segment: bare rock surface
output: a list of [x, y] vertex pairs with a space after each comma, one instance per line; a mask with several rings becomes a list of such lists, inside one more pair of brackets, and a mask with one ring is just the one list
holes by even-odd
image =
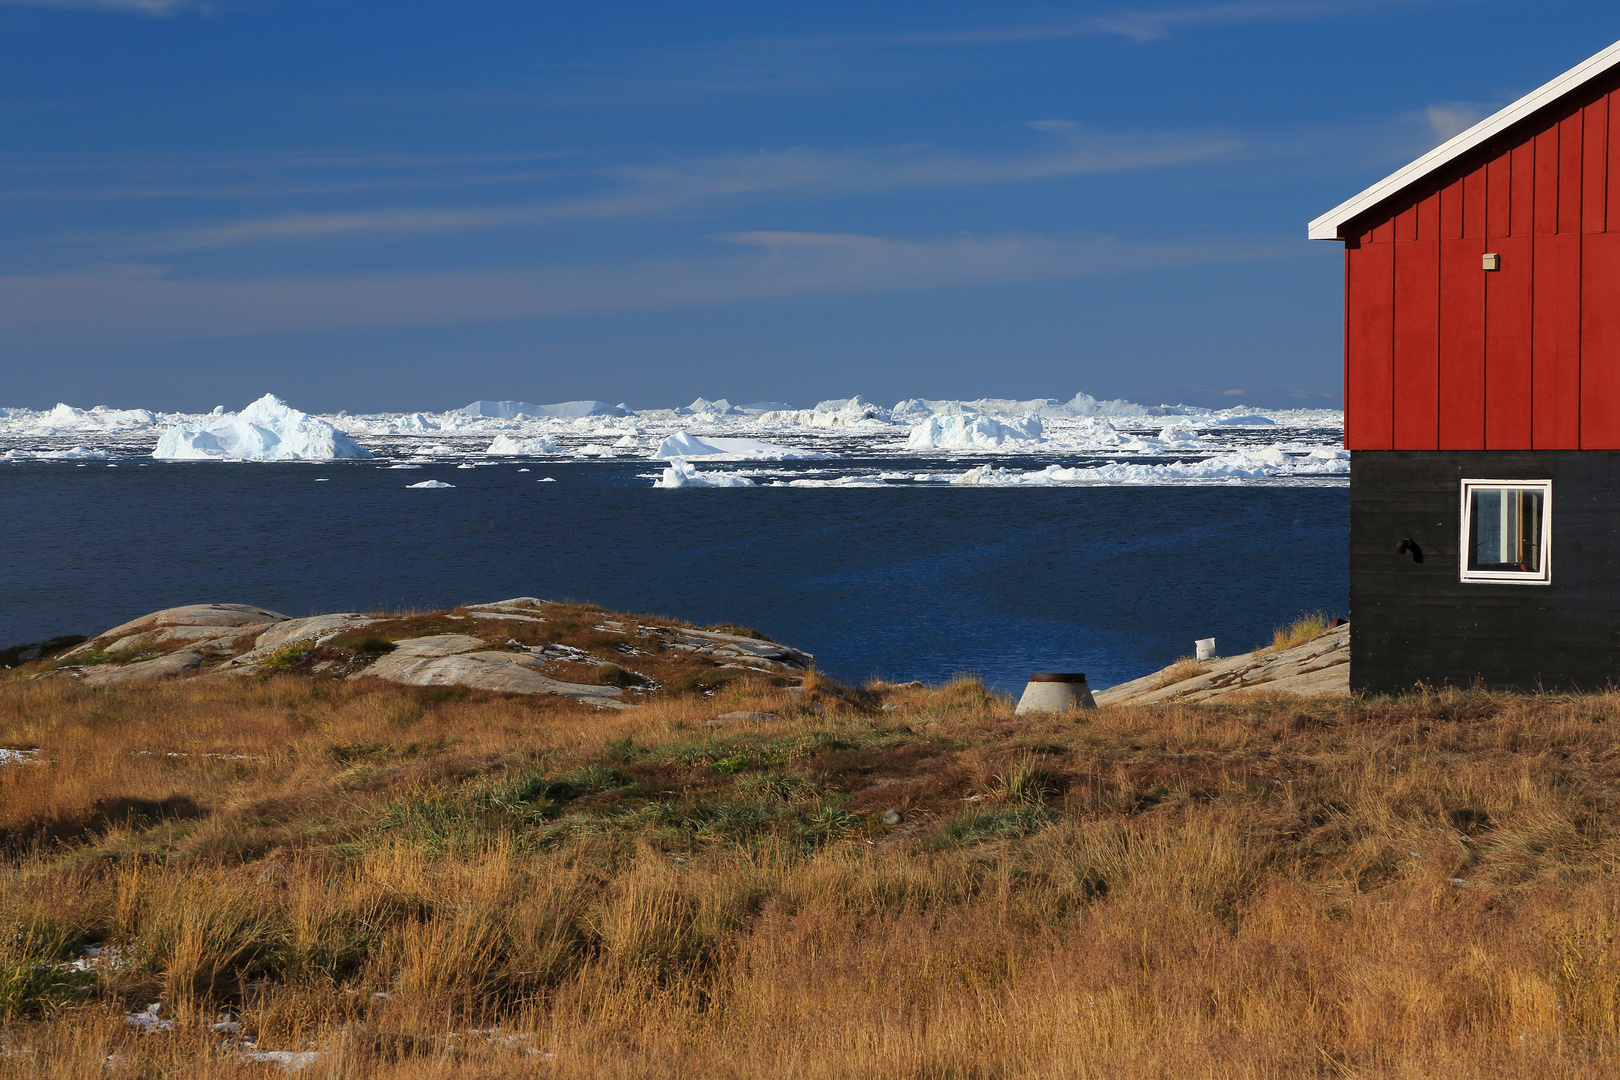
[[718, 632], [682, 628], [662, 631], [668, 647], [699, 653], [714, 659], [750, 662], [767, 669], [776, 668], [795, 670], [806, 670], [813, 659], [811, 655], [790, 647], [749, 637]]
[[569, 683], [549, 678], [538, 669], [539, 659], [528, 654], [500, 651], [459, 651], [448, 653], [423, 648], [401, 658], [404, 646], [435, 639], [418, 639], [399, 643], [400, 649], [382, 658], [360, 674], [411, 686], [455, 686], [509, 693], [554, 695], [572, 697], [584, 703], [609, 708], [628, 708], [628, 704], [621, 700], [624, 692], [616, 687]]
[[[382, 616], [344, 612], [293, 618], [263, 608], [238, 604], [198, 604], [165, 609], [117, 626], [63, 654], [34, 678], [74, 678], [95, 686], [145, 682], [167, 676], [203, 675], [222, 676], [298, 675], [329, 678], [373, 678], [409, 686], [449, 686], [516, 694], [564, 696], [601, 708], [631, 708], [640, 695], [661, 690], [660, 678], [703, 689], [710, 672], [722, 682], [737, 667], [772, 678], [777, 686], [794, 680], [813, 663], [812, 654], [745, 635], [666, 624], [650, 625], [580, 605], [555, 605], [535, 597], [514, 598], [445, 611]], [[368, 634], [340, 643], [341, 636], [369, 626]], [[603, 632], [624, 639], [603, 643]]]
[[150, 681], [164, 676], [180, 674], [198, 669], [206, 658], [204, 653], [193, 650], [181, 650], [143, 661], [120, 665], [104, 664], [82, 669], [81, 679], [87, 685], [101, 686], [120, 685]]
[[194, 645], [206, 653], [234, 653], [245, 640], [255, 637], [269, 625], [287, 621], [286, 615], [250, 605], [215, 603], [187, 605], [161, 610], [114, 627], [62, 655], [67, 658], [99, 652], [155, 651], [178, 645]]
[[1347, 622], [1307, 642], [1279, 652], [1265, 649], [1200, 664], [1201, 672], [1174, 680], [1174, 666], [1094, 694], [1097, 705], [1142, 704], [1170, 701], [1198, 702], [1253, 691], [1292, 693], [1301, 696], [1342, 695], [1349, 694], [1349, 626]]
[[377, 621], [358, 613], [348, 612], [312, 616], [287, 620], [273, 625], [259, 633], [253, 642], [255, 651], [276, 649], [305, 642], [319, 643], [348, 631], [371, 625]]

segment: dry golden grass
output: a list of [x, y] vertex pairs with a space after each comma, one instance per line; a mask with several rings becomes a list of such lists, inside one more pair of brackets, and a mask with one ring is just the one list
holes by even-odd
[[[1023, 719], [977, 682], [850, 691], [819, 677], [804, 694], [749, 682], [606, 715], [561, 702], [281, 677], [260, 683], [204, 679], [99, 692], [64, 682], [0, 681], [0, 745], [40, 748], [43, 764], [0, 767], [0, 831], [8, 838], [0, 901], [0, 1077], [209, 1077], [266, 1076], [243, 1043], [213, 1025], [226, 1010], [262, 1051], [316, 1051], [302, 1077], [1397, 1077], [1596, 1077], [1620, 1070], [1620, 775], [1615, 738], [1620, 696], [1518, 697], [1455, 692], [1389, 701], [1264, 699]], [[79, 975], [60, 967], [90, 944], [118, 946], [127, 964]], [[123, 1018], [155, 1001], [172, 1028], [142, 1035]], [[710, 725], [719, 713], [775, 712], [781, 719]]]
[[1289, 625], [1275, 630], [1271, 647], [1272, 651], [1279, 652], [1306, 643], [1319, 637], [1331, 628], [1331, 617], [1322, 611], [1303, 613]]
[[1204, 674], [1209, 670], [1209, 665], [1192, 657], [1182, 657], [1160, 672], [1160, 678], [1152, 689], [1161, 689]]

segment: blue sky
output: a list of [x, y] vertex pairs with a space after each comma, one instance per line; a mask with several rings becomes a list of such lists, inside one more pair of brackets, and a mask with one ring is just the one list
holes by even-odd
[[809, 404], [826, 397], [1101, 396], [1214, 404], [1340, 404], [1340, 248], [1304, 239], [1305, 222], [1469, 124], [1620, 38], [1614, 4], [1443, 0], [1249, 0], [1153, 4], [781, 3], [378, 3], [337, 0], [0, 0], [0, 405], [239, 406], [268, 389], [308, 409], [446, 409], [479, 397], [553, 401], [587, 397], [657, 408], [703, 396]]

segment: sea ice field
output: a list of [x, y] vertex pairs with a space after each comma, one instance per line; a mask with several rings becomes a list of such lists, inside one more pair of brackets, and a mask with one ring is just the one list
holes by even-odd
[[0, 408], [0, 545], [0, 645], [99, 629], [164, 605], [210, 600], [254, 602], [291, 614], [358, 608], [435, 607], [526, 593], [709, 622], [736, 621], [815, 653], [834, 676], [941, 679], [968, 670], [1015, 691], [1031, 670], [1085, 670], [1096, 688], [1139, 676], [1189, 652], [1194, 638], [1216, 636], [1223, 654], [1249, 649], [1303, 609], [1344, 613], [1348, 457], [1338, 411], [1206, 409], [1100, 400], [1079, 393], [1069, 400], [902, 401], [888, 408], [854, 397], [803, 408], [699, 399], [681, 409], [637, 410], [595, 402], [480, 401], [443, 413], [309, 415], [269, 394], [235, 411], [183, 414], [108, 407]]

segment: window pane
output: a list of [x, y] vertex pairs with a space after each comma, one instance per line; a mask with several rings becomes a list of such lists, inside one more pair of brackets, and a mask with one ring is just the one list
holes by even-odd
[[1540, 488], [1476, 488], [1471, 491], [1471, 524], [1468, 548], [1468, 570], [1539, 573], [1542, 559], [1542, 516], [1544, 496]]

